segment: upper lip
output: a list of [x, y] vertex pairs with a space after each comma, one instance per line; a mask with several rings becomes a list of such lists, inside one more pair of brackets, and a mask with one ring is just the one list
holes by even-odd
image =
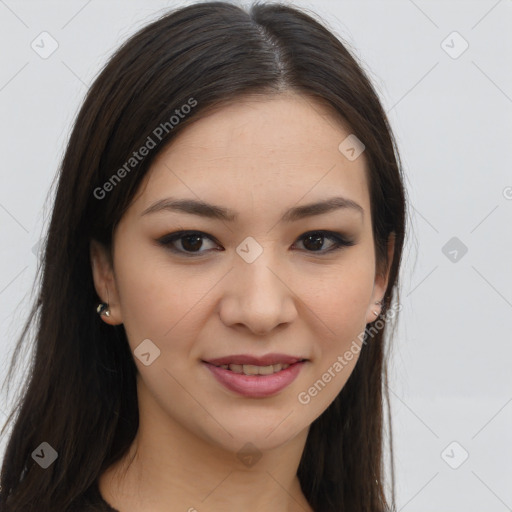
[[233, 355], [211, 359], [204, 361], [216, 366], [234, 364], [246, 365], [267, 366], [275, 364], [293, 364], [297, 362], [305, 360], [305, 358], [283, 354], [273, 353], [260, 356], [256, 356], [241, 354], [237, 355]]

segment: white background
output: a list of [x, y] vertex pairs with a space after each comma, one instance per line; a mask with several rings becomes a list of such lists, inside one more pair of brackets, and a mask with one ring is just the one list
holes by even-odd
[[[393, 351], [390, 388], [392, 400], [398, 510], [406, 512], [480, 511], [493, 512], [512, 510], [512, 343], [509, 327], [512, 317], [512, 175], [510, 161], [512, 126], [512, 0], [448, 1], [405, 0], [389, 1], [326, 1], [292, 2], [315, 11], [343, 39], [368, 70], [391, 120], [403, 160], [411, 211], [402, 278], [403, 310]], [[0, 376], [3, 380], [20, 327], [27, 314], [36, 266], [35, 248], [49, 212], [43, 208], [81, 99], [106, 59], [131, 34], [172, 7], [193, 2], [135, 1], [30, 1], [0, 0], [0, 351]], [[42, 59], [30, 46], [43, 30], [49, 32], [60, 46], [48, 59]], [[454, 236], [469, 249], [454, 262], [441, 249]], [[457, 469], [450, 468], [460, 460], [461, 449], [467, 451], [470, 457]], [[453, 440], [460, 444], [444, 458], [440, 455]], [[8, 404], [1, 399], [0, 422], [4, 422]], [[459, 57], [451, 58], [463, 49], [466, 41], [469, 46]]]

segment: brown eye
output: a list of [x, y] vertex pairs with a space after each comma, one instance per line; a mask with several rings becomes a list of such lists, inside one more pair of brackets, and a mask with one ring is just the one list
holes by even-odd
[[[224, 250], [214, 248], [202, 250], [205, 238], [219, 247], [220, 246], [212, 237], [202, 232], [196, 231], [178, 231], [164, 236], [157, 240], [161, 244], [173, 252], [178, 254], [192, 257], [199, 256], [212, 250]], [[313, 253], [317, 253], [321, 255], [341, 249], [343, 247], [355, 245], [354, 241], [346, 238], [339, 233], [327, 231], [316, 231], [303, 234], [299, 239], [302, 242], [306, 252]], [[332, 243], [328, 249], [324, 249], [325, 240], [329, 240]]]
[[182, 246], [186, 251], [190, 251], [194, 252], [202, 247], [202, 237], [198, 235], [186, 235], [188, 236], [181, 237], [181, 242]]
[[[307, 250], [307, 252], [314, 252], [325, 253], [334, 251], [342, 247], [355, 245], [355, 241], [347, 239], [340, 234], [326, 231], [318, 231], [316, 232], [310, 232], [301, 236], [300, 240], [302, 240], [304, 246]], [[330, 240], [332, 243], [330, 249], [322, 250], [325, 239]]]
[[[166, 235], [158, 240], [159, 243], [165, 246], [174, 252], [181, 254], [194, 253], [199, 255], [208, 251], [200, 251], [203, 245], [205, 238], [213, 242], [214, 240], [209, 236], [204, 233], [192, 231], [191, 232], [183, 231], [176, 232]], [[179, 241], [182, 248], [181, 249], [174, 244]]]

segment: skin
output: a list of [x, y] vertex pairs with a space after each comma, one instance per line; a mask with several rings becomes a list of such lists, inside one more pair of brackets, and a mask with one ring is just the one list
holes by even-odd
[[[110, 307], [111, 316], [101, 319], [112, 325], [123, 323], [132, 352], [144, 339], [150, 339], [162, 352], [148, 367], [136, 357], [140, 428], [129, 454], [99, 477], [100, 492], [111, 505], [123, 512], [197, 511], [201, 512], [277, 510], [294, 512], [313, 511], [302, 493], [296, 474], [311, 423], [322, 414], [343, 387], [358, 360], [357, 354], [307, 405], [298, 402], [298, 393], [308, 390], [348, 349], [369, 322], [373, 322], [386, 288], [388, 275], [377, 275], [364, 154], [350, 162], [337, 147], [351, 133], [323, 107], [309, 98], [289, 93], [266, 97], [249, 97], [217, 111], [187, 127], [154, 162], [134, 200], [117, 227], [114, 236], [112, 262], [102, 245], [91, 242], [92, 272], [97, 293]], [[309, 359], [294, 382], [275, 396], [264, 398], [246, 398], [227, 389], [216, 381], [200, 360], [234, 354], [262, 355], [271, 352], [285, 353]], [[162, 211], [141, 216], [143, 211], [158, 200], [169, 196], [202, 200], [236, 210], [240, 216], [236, 222], [220, 221], [181, 212]], [[363, 207], [365, 214], [346, 208], [286, 224], [278, 221], [286, 209], [339, 195], [353, 200]], [[179, 230], [197, 230], [211, 236], [197, 245], [200, 256], [186, 256], [192, 244], [181, 238], [172, 245], [185, 254], [180, 256], [156, 241], [163, 236]], [[334, 231], [355, 239], [355, 245], [328, 252], [334, 242], [328, 238], [308, 243], [301, 235], [318, 230]], [[263, 247], [263, 254], [249, 264], [235, 250], [250, 235]], [[236, 454], [249, 441], [262, 457], [249, 467]], [[125, 474], [127, 460], [137, 452]]]

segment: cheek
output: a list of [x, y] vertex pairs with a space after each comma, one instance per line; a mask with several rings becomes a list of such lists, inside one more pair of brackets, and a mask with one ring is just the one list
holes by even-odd
[[355, 257], [350, 262], [346, 261], [335, 268], [330, 269], [328, 275], [315, 278], [311, 277], [305, 280], [301, 288], [301, 298], [324, 325], [324, 331], [327, 338], [339, 340], [351, 335], [358, 329], [364, 328], [366, 312], [372, 291], [374, 279], [374, 272], [370, 262], [366, 264], [363, 257], [359, 258]]
[[355, 264], [345, 265], [332, 273], [330, 279], [321, 286], [310, 288], [308, 306], [316, 314], [310, 318], [317, 317], [315, 321], [313, 352], [315, 363], [306, 379], [297, 396], [299, 403], [303, 405], [311, 418], [316, 418], [326, 409], [344, 387], [358, 361], [364, 335], [366, 311], [372, 291], [374, 274], [371, 266], [362, 263], [362, 257]]
[[[122, 243], [116, 250], [116, 255], [123, 255], [115, 263], [117, 283], [124, 326], [133, 350], [144, 339], [150, 338], [161, 348], [177, 349], [179, 344], [186, 344], [201, 332], [203, 325], [212, 314], [209, 300], [222, 300], [212, 290], [225, 273], [215, 266], [177, 264], [165, 253], [165, 249], [155, 251], [155, 247], [138, 243]], [[315, 264], [309, 263], [289, 274], [285, 280], [293, 292], [303, 327], [314, 332], [319, 350], [332, 352], [351, 342], [364, 328], [365, 315], [372, 289], [374, 273], [371, 251], [361, 245], [340, 259], [338, 263]], [[230, 284], [223, 280], [223, 287]]]
[[163, 258], [155, 258], [155, 248], [123, 251], [120, 246], [119, 254], [124, 254], [116, 264], [116, 277], [120, 300], [123, 323], [132, 348], [146, 338], [153, 340], [160, 347], [164, 338], [170, 338], [185, 325], [190, 326], [189, 318], [193, 316], [194, 306], [198, 304], [205, 292], [201, 293], [201, 289], [194, 290], [195, 284], [199, 285], [205, 282], [198, 279], [191, 279], [189, 274], [181, 271]]

